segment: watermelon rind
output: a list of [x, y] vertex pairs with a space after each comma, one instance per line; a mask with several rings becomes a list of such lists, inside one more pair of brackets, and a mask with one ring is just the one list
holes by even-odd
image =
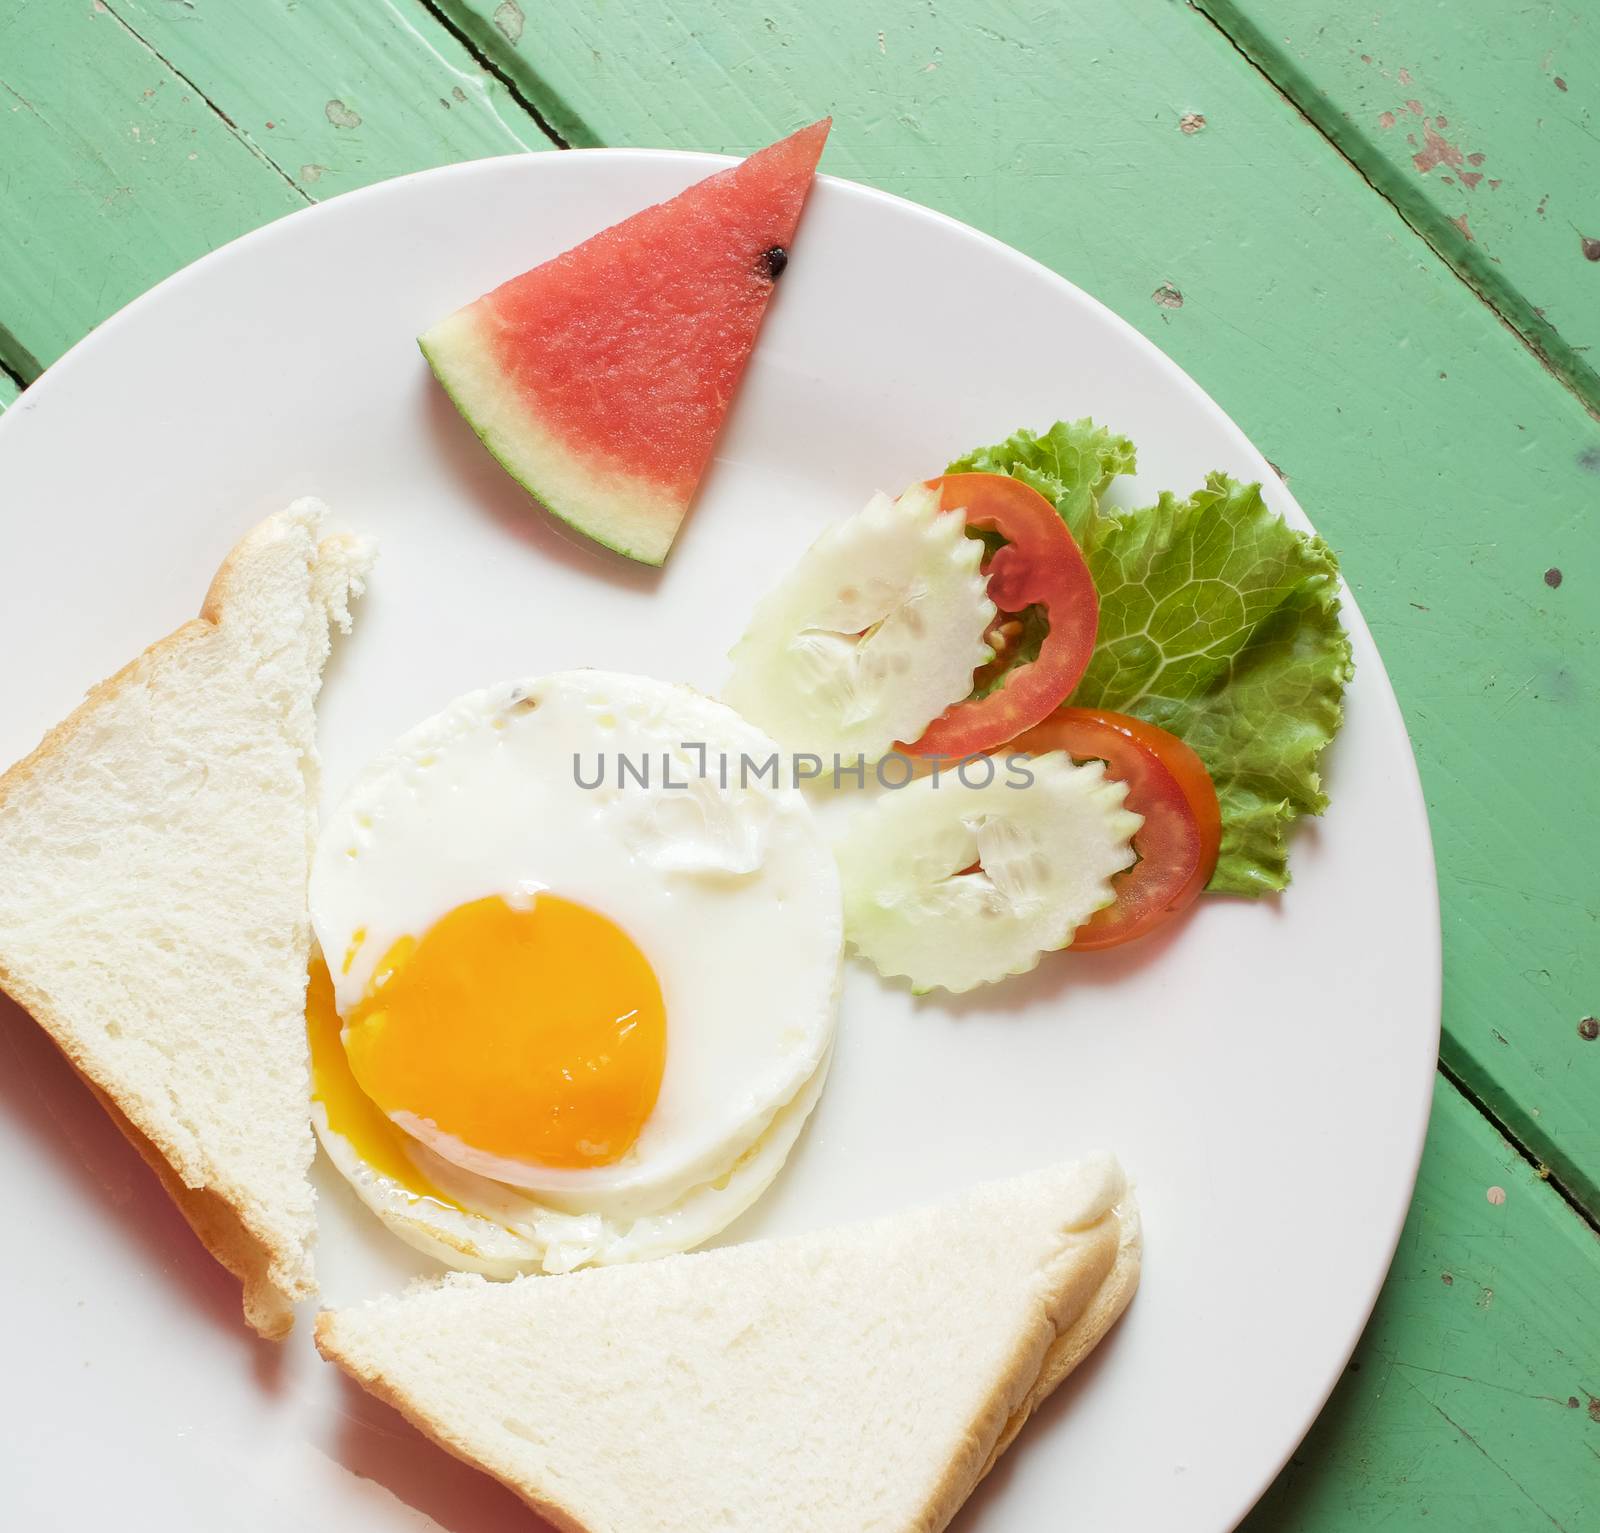
[[438, 323], [419, 338], [419, 346], [436, 378], [478, 438], [514, 479], [546, 509], [582, 535], [634, 561], [658, 567], [664, 562], [686, 508], [681, 497], [648, 480], [576, 452], [540, 421], [535, 406], [506, 376], [495, 360], [481, 304], [471, 304]]

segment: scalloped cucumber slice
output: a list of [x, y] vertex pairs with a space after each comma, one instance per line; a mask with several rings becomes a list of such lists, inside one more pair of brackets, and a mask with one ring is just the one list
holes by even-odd
[[1068, 946], [1077, 927], [1115, 898], [1110, 879], [1135, 861], [1131, 840], [1144, 821], [1124, 806], [1127, 784], [1106, 778], [1103, 762], [1075, 765], [1064, 752], [1029, 759], [1033, 782], [1015, 786], [1011, 766], [996, 759], [992, 782], [970, 788], [953, 774], [924, 778], [886, 794], [852, 821], [837, 853], [842, 879], [847, 940], [886, 977], [906, 977], [918, 993], [937, 988], [958, 992], [1034, 968], [1041, 954]]
[[758, 605], [744, 636], [731, 652], [733, 669], [722, 698], [789, 750], [877, 761], [898, 740], [915, 740], [944, 709], [969, 693], [975, 670], [992, 656], [983, 638], [996, 613], [980, 567], [984, 546], [966, 534], [963, 518], [940, 510], [937, 493], [918, 483], [895, 501], [880, 493], [864, 510], [826, 530], [773, 592]]

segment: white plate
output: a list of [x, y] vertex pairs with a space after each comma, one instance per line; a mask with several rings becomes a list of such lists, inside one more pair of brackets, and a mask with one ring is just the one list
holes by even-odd
[[[331, 670], [320, 715], [328, 794], [337, 795], [368, 754], [455, 694], [501, 678], [589, 663], [715, 686], [752, 601], [827, 521], [1021, 425], [1092, 413], [1137, 441], [1142, 472], [1120, 497], [1194, 487], [1208, 468], [1263, 480], [1275, 508], [1304, 519], [1263, 458], [1197, 386], [1113, 314], [1043, 267], [951, 220], [853, 184], [821, 181], [698, 507], [660, 577], [563, 538], [486, 455], [431, 382], [411, 338], [431, 321], [508, 276], [715, 168], [711, 156], [587, 150], [490, 161], [409, 177], [300, 213], [206, 258], [129, 307], [50, 371], [0, 423], [0, 760], [22, 755], [86, 688], [195, 611], [215, 566], [246, 527], [298, 494], [317, 493], [383, 544], [374, 586]], [[1356, 1340], [1388, 1265], [1413, 1182], [1429, 1104], [1439, 1010], [1439, 917], [1425, 811], [1400, 715], [1365, 625], [1347, 604], [1359, 673], [1328, 773], [1334, 808], [1295, 840], [1295, 886], [1281, 902], [1208, 901], [1177, 931], [1122, 953], [1046, 961], [1033, 978], [956, 1002], [913, 1001], [852, 965], [833, 1075], [812, 1126], [778, 1185], [728, 1238], [772, 1235], [868, 1215], [1100, 1146], [1115, 1147], [1139, 1185], [1148, 1238], [1145, 1282], [1127, 1318], [1026, 1432], [957, 1523], [964, 1533], [1074, 1528], [1219, 1533], [1245, 1513], [1313, 1419]], [[1, 1423], [10, 1524], [31, 1529], [272, 1530], [525, 1529], [530, 1519], [509, 1494], [437, 1451], [314, 1358], [307, 1314], [281, 1351], [246, 1335], [236, 1295], [39, 1032], [9, 1008], [0, 1027], [0, 1150], [7, 1189], [0, 1305], [11, 1319]], [[344, 1303], [424, 1271], [320, 1165], [324, 1297]]]

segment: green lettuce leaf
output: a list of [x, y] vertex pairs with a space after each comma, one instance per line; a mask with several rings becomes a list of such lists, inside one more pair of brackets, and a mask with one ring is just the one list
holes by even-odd
[[1322, 539], [1292, 529], [1265, 506], [1258, 485], [1242, 485], [1219, 473], [1188, 499], [1163, 493], [1155, 506], [1129, 511], [1103, 509], [1098, 501], [1112, 478], [1133, 468], [1132, 444], [1086, 421], [1059, 424], [1040, 437], [1025, 431], [950, 465], [952, 471], [1006, 472], [1026, 481], [1054, 502], [1084, 551], [1101, 600], [1100, 636], [1090, 665], [1071, 702], [1140, 716], [1184, 738], [1204, 760], [1217, 788], [1223, 819], [1221, 852], [1209, 890], [1258, 896], [1287, 887], [1287, 834], [1296, 819], [1327, 807], [1316, 763], [1342, 721], [1342, 691], [1352, 675], [1351, 649], [1338, 620], [1337, 560]]
[[1100, 498], [1115, 477], [1135, 471], [1135, 449], [1131, 442], [1086, 418], [1073, 422], [1058, 422], [1041, 436], [1024, 429], [996, 446], [977, 449], [948, 466], [947, 472], [1006, 473], [1025, 482], [1052, 501], [1076, 537], [1084, 520], [1095, 512]]

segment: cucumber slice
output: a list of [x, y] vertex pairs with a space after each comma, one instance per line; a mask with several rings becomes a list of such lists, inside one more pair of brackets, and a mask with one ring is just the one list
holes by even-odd
[[744, 636], [731, 652], [733, 670], [722, 698], [791, 751], [875, 762], [898, 740], [914, 741], [934, 718], [970, 691], [974, 671], [992, 656], [983, 636], [996, 615], [979, 568], [984, 552], [981, 542], [966, 535], [963, 517], [940, 510], [938, 495], [918, 483], [896, 500], [880, 494], [861, 512], [826, 530], [773, 592], [758, 605]]
[[1131, 838], [1144, 821], [1125, 807], [1126, 783], [1107, 779], [1101, 761], [1076, 766], [1064, 752], [1054, 752], [1027, 760], [1032, 784], [1016, 787], [1012, 766], [996, 757], [992, 783], [970, 787], [950, 772], [887, 793], [852, 821], [837, 855], [842, 877], [846, 937], [885, 977], [906, 977], [918, 993], [937, 988], [958, 992], [1034, 968], [1041, 953], [1069, 946], [1075, 929], [1114, 898], [1111, 877], [1134, 862]]

